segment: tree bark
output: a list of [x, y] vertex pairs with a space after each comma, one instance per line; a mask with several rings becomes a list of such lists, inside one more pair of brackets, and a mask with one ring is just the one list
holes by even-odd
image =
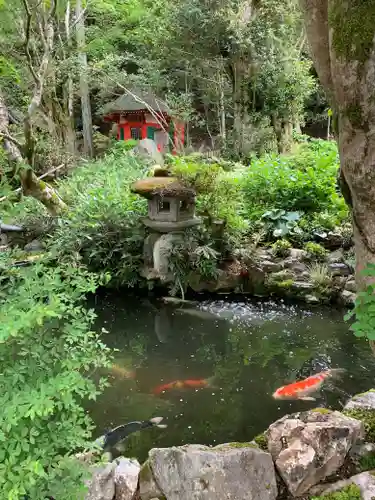
[[76, 36], [79, 60], [80, 62], [80, 89], [82, 112], [83, 138], [84, 140], [84, 151], [87, 156], [93, 157], [92, 119], [91, 107], [88, 80], [88, 71], [87, 56], [85, 46], [85, 30], [84, 19], [81, 0], [76, 0]]
[[375, 107], [374, 103], [375, 87], [375, 52], [374, 47], [375, 23], [375, 10], [373, 5], [359, 2], [346, 2], [342, 0], [300, 0], [304, 12], [307, 34], [312, 56], [321, 82], [325, 89], [332, 108], [338, 121], [337, 134], [340, 158], [340, 178], [343, 194], [352, 212], [356, 257], [356, 280], [359, 288], [362, 288], [374, 278], [364, 278], [359, 272], [369, 263], [375, 263]]
[[9, 120], [8, 115], [8, 111], [2, 94], [0, 92], [0, 138], [2, 138], [2, 145], [10, 161], [17, 164], [19, 168], [18, 172], [20, 177], [22, 188], [24, 194], [35, 198], [43, 204], [51, 215], [56, 216], [60, 214], [67, 209], [67, 205], [62, 200], [54, 189], [42, 180], [38, 179], [32, 170], [30, 166], [27, 166], [21, 152], [16, 144], [10, 137], [8, 131]]

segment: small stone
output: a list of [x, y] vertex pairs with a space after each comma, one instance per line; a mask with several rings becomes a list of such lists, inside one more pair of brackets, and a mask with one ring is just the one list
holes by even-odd
[[134, 459], [130, 459], [121, 457], [117, 461], [117, 465], [115, 471], [115, 500], [132, 500], [137, 490], [139, 473], [141, 468], [139, 462]]
[[302, 261], [306, 258], [307, 254], [307, 253], [305, 250], [292, 248], [290, 251], [290, 258], [294, 259], [295, 260]]
[[266, 272], [268, 273], [271, 272], [277, 272], [282, 270], [283, 268], [283, 263], [281, 262], [274, 262], [266, 260], [260, 263], [260, 267]]
[[371, 410], [375, 411], [375, 390], [371, 390], [361, 394], [354, 395], [345, 405], [344, 410]]
[[342, 248], [334, 251], [329, 254], [327, 259], [329, 263], [344, 263], [344, 256]]
[[354, 476], [346, 480], [342, 480], [330, 485], [320, 485], [311, 489], [310, 494], [314, 496], [319, 495], [326, 495], [330, 493], [337, 492], [349, 487], [351, 485], [355, 484], [359, 488], [362, 500], [373, 500], [375, 497], [375, 476], [370, 472], [364, 472]]
[[350, 279], [346, 282], [345, 287], [345, 289], [348, 291], [355, 293], [357, 290], [357, 288], [356, 283], [354, 279]]
[[27, 252], [39, 252], [43, 251], [44, 248], [43, 243], [36, 239], [34, 240], [24, 246], [24, 250]]
[[309, 294], [305, 296], [305, 301], [309, 304], [319, 304], [321, 302], [319, 298], [314, 295], [310, 294]]
[[116, 462], [110, 462], [104, 466], [103, 465], [91, 467], [92, 477], [85, 483], [88, 487], [88, 492], [86, 493], [85, 500], [113, 500], [115, 493], [115, 480], [114, 476], [115, 474]]
[[356, 296], [356, 294], [347, 290], [343, 290], [341, 293], [341, 300], [344, 305], [348, 305], [351, 306], [355, 304]]
[[351, 271], [349, 267], [344, 263], [336, 262], [334, 263], [329, 263], [328, 267], [330, 272], [333, 276], [339, 276], [339, 275], [343, 276], [347, 276], [351, 275]]

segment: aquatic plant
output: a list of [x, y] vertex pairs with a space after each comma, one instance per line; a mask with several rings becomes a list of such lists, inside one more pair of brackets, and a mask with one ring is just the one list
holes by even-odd
[[304, 245], [304, 250], [306, 251], [308, 259], [319, 261], [324, 261], [328, 253], [326, 249], [321, 245], [317, 243], [311, 242], [309, 242]]
[[315, 497], [311, 497], [311, 500], [361, 500], [362, 496], [359, 487], [353, 484], [347, 487], [342, 489], [342, 490]]
[[281, 239], [279, 240], [278, 240], [274, 243], [273, 244], [271, 248], [274, 255], [278, 257], [284, 257], [288, 256], [292, 247], [291, 243], [287, 240], [285, 239]]
[[19, 498], [26, 494], [33, 498], [44, 498], [48, 495], [69, 500], [83, 498], [84, 491], [82, 482], [86, 470], [72, 457], [72, 452], [90, 446], [93, 423], [81, 404], [88, 399], [94, 400], [104, 386], [104, 379], [97, 386], [89, 376], [95, 369], [109, 366], [109, 350], [90, 328], [95, 316], [93, 312], [84, 308], [82, 303], [86, 293], [94, 292], [99, 285], [105, 281], [81, 268], [73, 268], [68, 265], [55, 265], [50, 261], [39, 262], [30, 267], [12, 267], [13, 255], [7, 252], [0, 252], [0, 358], [2, 373], [0, 381], [0, 402], [2, 409], [2, 417], [0, 423], [0, 486], [3, 498]]

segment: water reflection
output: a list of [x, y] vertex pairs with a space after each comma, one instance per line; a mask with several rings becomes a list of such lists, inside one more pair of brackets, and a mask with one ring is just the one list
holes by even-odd
[[[168, 425], [167, 430], [152, 429], [131, 437], [128, 442], [128, 454], [143, 460], [151, 447], [179, 445], [187, 443], [213, 444], [230, 441], [247, 441], [285, 413], [320, 405], [339, 409], [349, 395], [372, 387], [375, 361], [367, 344], [355, 338], [344, 321], [342, 311], [301, 308], [295, 305], [277, 304], [270, 302], [243, 302], [231, 303], [223, 301], [203, 302], [197, 307], [189, 305], [187, 309], [142, 299], [108, 295], [96, 299], [97, 328], [106, 328], [105, 342], [116, 350], [116, 365], [133, 376], [126, 377], [119, 369], [111, 372], [111, 385], [89, 410], [97, 425], [99, 435], [104, 429], [134, 420], [148, 419], [153, 416], [164, 416]], [[271, 395], [277, 387], [316, 372], [325, 365], [346, 368], [347, 373], [338, 388], [328, 386], [317, 402], [289, 402], [272, 400]], [[210, 379], [211, 388], [174, 388], [158, 395], [154, 393], [155, 387], [171, 381]]]

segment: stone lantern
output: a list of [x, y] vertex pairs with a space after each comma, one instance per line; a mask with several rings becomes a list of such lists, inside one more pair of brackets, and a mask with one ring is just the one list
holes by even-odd
[[160, 176], [160, 170], [155, 172], [156, 176], [138, 180], [131, 187], [132, 192], [136, 193], [148, 199], [148, 217], [144, 218], [143, 222], [151, 231], [144, 243], [144, 251], [145, 269], [143, 275], [149, 279], [159, 278], [163, 281], [169, 281], [173, 278], [169, 273], [168, 258], [174, 244], [180, 242], [185, 229], [201, 223], [200, 219], [195, 216], [195, 191], [191, 188], [183, 185], [176, 177]]

